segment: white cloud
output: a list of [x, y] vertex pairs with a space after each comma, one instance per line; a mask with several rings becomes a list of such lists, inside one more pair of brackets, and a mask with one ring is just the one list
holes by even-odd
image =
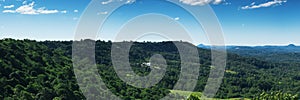
[[228, 2], [224, 2], [223, 5], [230, 5], [232, 4]]
[[101, 4], [106, 5], [104, 4], [109, 4], [109, 3], [113, 2], [113, 0], [109, 0], [107, 1], [101, 2]]
[[[44, 7], [43, 7], [36, 9], [34, 8], [35, 4], [35, 2], [33, 2], [29, 4], [24, 4], [16, 9], [17, 10], [4, 10], [3, 13], [14, 13], [25, 14], [30, 15], [45, 14], [52, 14], [61, 12], [57, 10], [49, 10]], [[65, 11], [61, 11], [62, 13], [67, 12]]]
[[16, 13], [16, 11], [12, 10], [4, 10], [1, 12], [6, 13]]
[[199, 5], [204, 5], [212, 3], [213, 4], [219, 4], [223, 2], [223, 0], [178, 0], [181, 2], [185, 4], [192, 5], [192, 6]]
[[181, 18], [177, 17], [173, 19], [176, 21], [181, 20], [179, 19]]
[[60, 12], [64, 14], [68, 12], [66, 10], [62, 10], [64, 11], [62, 11]]
[[21, 3], [24, 5], [28, 2], [26, 0]]
[[135, 0], [127, 0], [125, 4], [131, 4], [135, 2]]
[[100, 3], [104, 5], [117, 1], [115, 2], [123, 2], [124, 1], [126, 5], [127, 4], [131, 4], [135, 2], [136, 0], [108, 0]]
[[223, 2], [222, 0], [214, 0], [213, 4], [219, 4]]
[[15, 11], [21, 14], [38, 14], [34, 8], [33, 7], [35, 3], [36, 2], [33, 2], [27, 5], [23, 5], [16, 9]]
[[7, 6], [4, 6], [4, 8], [13, 8], [14, 6], [15, 5], [11, 5]]
[[75, 13], [80, 12], [78, 10], [74, 10]]
[[96, 14], [98, 15], [105, 15], [109, 13], [106, 11], [104, 12], [100, 12]]
[[39, 8], [39, 9], [35, 11], [39, 14], [49, 14], [58, 13], [60, 11], [56, 10], [48, 10], [44, 8], [46, 7], [41, 7], [43, 8]]
[[270, 1], [265, 3], [255, 5], [255, 2], [251, 3], [251, 5], [245, 6], [244, 6], [240, 9], [255, 9], [264, 7], [268, 7], [272, 6], [281, 5], [282, 3], [286, 3], [288, 1], [286, 0], [272, 0], [274, 1]]

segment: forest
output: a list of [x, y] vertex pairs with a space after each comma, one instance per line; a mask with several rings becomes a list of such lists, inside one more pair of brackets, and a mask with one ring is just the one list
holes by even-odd
[[[67, 100], [65, 99], [78, 100], [87, 99], [84, 95], [77, 83], [72, 61], [72, 47], [73, 41], [41, 41], [29, 40], [1, 39], [0, 44], [0, 99], [9, 100], [31, 100], [35, 99], [42, 100]], [[151, 71], [150, 66], [146, 66], [142, 63], [149, 62], [150, 57], [156, 54], [162, 55], [166, 60], [167, 66], [165, 75], [159, 83], [149, 88], [138, 88], [127, 84], [120, 79], [114, 70], [111, 58], [111, 49], [113, 42], [107, 41], [81, 40], [95, 43], [95, 59], [97, 68], [100, 76], [109, 90], [115, 95], [125, 100], [139, 99], [146, 100], [155, 100], [160, 99], [171, 93], [173, 97], [191, 100], [197, 100], [201, 98], [201, 93], [205, 87], [211, 67], [211, 50], [205, 49], [197, 48], [200, 62], [197, 84], [192, 94], [186, 97], [181, 95], [179, 92], [174, 93], [173, 87], [179, 78], [180, 68], [180, 56], [174, 42], [134, 42], [129, 52], [129, 59], [131, 67], [137, 75], [144, 76], [148, 75]], [[261, 100], [279, 99], [282, 100], [295, 100], [299, 99], [300, 91], [300, 63], [294, 61], [274, 62], [255, 58], [255, 56], [248, 57], [239, 55], [232, 53], [228, 53], [227, 58], [225, 74], [219, 90], [214, 98], [225, 99], [235, 98]], [[185, 42], [177, 41], [175, 42], [193, 47], [194, 45]], [[100, 96], [91, 94], [88, 96], [97, 99], [104, 99]], [[99, 91], [98, 86], [88, 86], [95, 91]], [[282, 58], [279, 54], [276, 58]]]

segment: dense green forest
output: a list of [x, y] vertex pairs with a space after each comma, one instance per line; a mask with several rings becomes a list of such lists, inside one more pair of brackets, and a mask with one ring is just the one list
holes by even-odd
[[[66, 99], [86, 99], [80, 90], [75, 77], [72, 61], [72, 41], [42, 41], [25, 40], [3, 39], [0, 43], [0, 98], [9, 100], [12, 99], [40, 99], [44, 100], [53, 99], [57, 100]], [[244, 98], [263, 99], [286, 98], [286, 100], [297, 99], [300, 94], [300, 64], [295, 62], [283, 63], [270, 62], [257, 59], [253, 57], [243, 57], [233, 53], [229, 53], [224, 77], [220, 88], [215, 98], [221, 98], [225, 99], [232, 98]], [[112, 42], [86, 40], [82, 40], [96, 42], [95, 55], [98, 70], [101, 77], [110, 91], [119, 97], [126, 100], [135, 99], [154, 100], [162, 98], [171, 92], [174, 85], [178, 80], [180, 71], [180, 57], [177, 49], [173, 42], [157, 42], [159, 43], [145, 42], [141, 43], [135, 42], [130, 51], [130, 63], [135, 73], [141, 76], [149, 75], [150, 70], [149, 66], [144, 66], [142, 63], [148, 62], [150, 57], [155, 54], [160, 54], [166, 59], [167, 65], [167, 70], [165, 75], [161, 81], [156, 85], [150, 88], [137, 88], [127, 84], [117, 77], [112, 66], [111, 55], [110, 56]], [[200, 72], [199, 78], [194, 92], [202, 92], [206, 84], [211, 67], [211, 51], [198, 48], [199, 55], [201, 66], [199, 66]], [[189, 99], [192, 100], [199, 98], [192, 94]], [[171, 95], [183, 99], [184, 97], [178, 94]], [[177, 42], [191, 46], [194, 45], [184, 42]], [[102, 99], [98, 96], [93, 96], [97, 99]]]

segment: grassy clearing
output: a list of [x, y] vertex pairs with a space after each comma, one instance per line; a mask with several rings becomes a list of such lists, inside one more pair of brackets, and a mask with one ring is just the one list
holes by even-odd
[[180, 96], [189, 97], [189, 95], [193, 93], [194, 94], [196, 94], [200, 96], [203, 94], [200, 92], [196, 92], [188, 91], [174, 90], [170, 90], [172, 94], [179, 94]]
[[[175, 90], [171, 90], [169, 91], [173, 94], [177, 94], [184, 97], [188, 98], [190, 94], [195, 94], [201, 97], [202, 93], [203, 92], [197, 92], [187, 91]], [[213, 100], [252, 100], [248, 98], [235, 98], [223, 99], [213, 98]]]
[[235, 74], [239, 74], [237, 72], [230, 70], [225, 70], [226, 73]]

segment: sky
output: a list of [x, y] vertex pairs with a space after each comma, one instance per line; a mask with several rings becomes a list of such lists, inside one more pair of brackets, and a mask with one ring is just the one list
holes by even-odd
[[[300, 0], [215, 0], [177, 0], [177, 2], [193, 7], [210, 6], [214, 12], [222, 28], [226, 45], [247, 45], [251, 46], [258, 45], [284, 45], [293, 44], [300, 45], [300, 11], [298, 10], [300, 6]], [[21, 0], [0, 0], [0, 39], [7, 38], [22, 39], [45, 40], [73, 40], [77, 26], [81, 19], [80, 19], [90, 2], [90, 0]], [[206, 34], [201, 27], [201, 24], [197, 23], [193, 15], [180, 7], [164, 0], [104, 0], [98, 5], [101, 6], [108, 5], [121, 2], [126, 4], [117, 9], [113, 12], [108, 12], [100, 10], [94, 15], [106, 15], [110, 14], [106, 20], [102, 28], [103, 30], [99, 31], [99, 39], [104, 40], [112, 40], [117, 36], [119, 31], [127, 25], [136, 26], [131, 30], [141, 30], [140, 26], [149, 27], [153, 27], [159, 30], [170, 30], [168, 32], [181, 32], [179, 28], [172, 28], [175, 24], [184, 27], [194, 40], [194, 44], [210, 44], [206, 36]], [[149, 35], [139, 38], [141, 41], [146, 40], [154, 41], [165, 40], [164, 37], [153, 35]], [[171, 19], [174, 24], [163, 24], [162, 18]], [[158, 24], [150, 26], [144, 23], [152, 23], [150, 22]], [[143, 18], [146, 20], [135, 20], [135, 18]], [[127, 31], [126, 35], [130, 35], [131, 31]], [[162, 17], [154, 17], [155, 14]]]

